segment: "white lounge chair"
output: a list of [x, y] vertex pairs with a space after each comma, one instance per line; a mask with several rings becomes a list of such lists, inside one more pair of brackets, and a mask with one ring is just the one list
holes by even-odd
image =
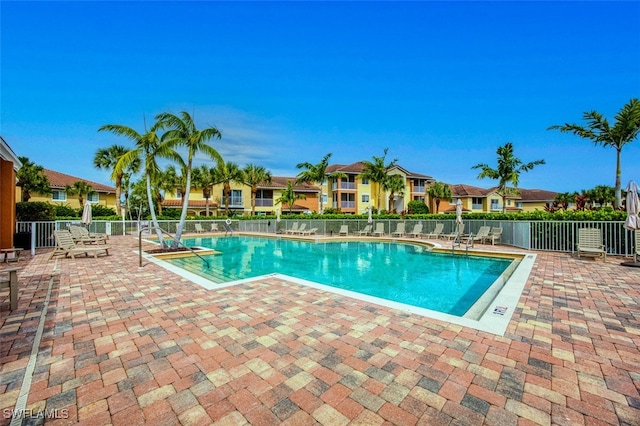
[[315, 235], [317, 232], [318, 228], [310, 228], [312, 229], [304, 230], [300, 233], [303, 235]]
[[371, 224], [367, 224], [362, 230], [358, 231], [358, 233], [360, 236], [365, 235], [371, 235], [372, 231], [372, 226]]
[[339, 236], [347, 236], [349, 231], [348, 230], [348, 225], [341, 225], [339, 232]]
[[408, 236], [417, 238], [421, 236], [423, 227], [422, 223], [417, 223], [419, 224], [415, 224], [413, 229], [411, 232], [407, 233]]
[[211, 224], [211, 231], [214, 232], [220, 232], [220, 231], [218, 227], [218, 223], [215, 222]]
[[427, 238], [432, 238], [437, 239], [443, 236], [444, 223], [436, 223], [436, 225], [433, 231], [424, 235], [426, 239]]
[[291, 228], [284, 231], [288, 234], [295, 234], [298, 230], [299, 224], [297, 221], [293, 223]]
[[503, 229], [500, 227], [492, 227], [489, 233], [490, 234], [485, 237], [484, 237], [482, 241], [483, 243], [486, 241], [490, 241], [492, 245], [495, 245], [496, 243], [500, 244], [502, 239], [502, 235]]
[[97, 244], [101, 243], [106, 244], [108, 237], [106, 234], [97, 234], [91, 235], [86, 228], [79, 226], [73, 225], [68, 228], [73, 240], [76, 244]]
[[405, 235], [405, 223], [403, 222], [399, 222], [396, 227], [396, 230], [390, 235], [394, 236], [401, 237]]
[[584, 256], [599, 257], [606, 261], [606, 251], [602, 241], [602, 234], [600, 229], [594, 228], [582, 228], [578, 230], [578, 236], [577, 253], [578, 257]]
[[196, 223], [195, 225], [195, 229], [196, 233], [203, 233], [206, 231], [203, 228], [201, 223]]
[[380, 222], [378, 222], [377, 224], [376, 222], [376, 227], [373, 233], [373, 236], [382, 236], [385, 234], [384, 223]]
[[636, 230], [634, 231], [635, 235], [635, 245], [634, 262], [640, 262], [640, 230]]
[[106, 245], [95, 245], [91, 246], [81, 245], [76, 245], [70, 232], [65, 230], [59, 230], [54, 232], [56, 241], [56, 245], [49, 259], [52, 259], [55, 255], [64, 254], [65, 257], [70, 256], [75, 259], [75, 255], [84, 253], [88, 257], [91, 252], [95, 258], [97, 259], [98, 253], [104, 251], [108, 257], [108, 251], [109, 247]]
[[306, 228], [306, 223], [302, 223], [293, 234], [303, 234], [305, 232]]
[[490, 226], [481, 226], [478, 231], [475, 235], [472, 234], [465, 238], [466, 243], [471, 242], [472, 248], [477, 240], [479, 242], [482, 243], [486, 237], [487, 238], [488, 238], [490, 234], [491, 228]]
[[455, 230], [451, 233], [442, 235], [442, 237], [447, 239], [450, 240], [454, 239], [459, 236], [462, 237], [464, 230], [465, 224], [463, 223], [457, 223], [456, 226]]

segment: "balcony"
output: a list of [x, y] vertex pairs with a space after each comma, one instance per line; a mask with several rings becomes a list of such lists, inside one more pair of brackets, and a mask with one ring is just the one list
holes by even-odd
[[333, 191], [340, 189], [338, 190], [355, 190], [356, 188], [356, 183], [354, 182], [339, 182], [341, 183], [334, 182], [332, 186]]
[[256, 198], [255, 202], [255, 206], [258, 207], [272, 207], [274, 204], [274, 202], [272, 198]]
[[426, 187], [424, 186], [414, 186], [412, 192], [417, 193], [425, 193], [426, 191], [425, 192]]

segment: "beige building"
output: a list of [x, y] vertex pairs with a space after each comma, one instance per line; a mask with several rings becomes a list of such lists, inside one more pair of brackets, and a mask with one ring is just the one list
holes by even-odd
[[[288, 181], [295, 182], [295, 178], [285, 177], [273, 177], [271, 183], [259, 184], [255, 202], [255, 209], [256, 215], [276, 215], [278, 210], [283, 214], [290, 212], [295, 213], [314, 212], [318, 210], [320, 188], [310, 184], [294, 184], [294, 193], [306, 196], [305, 198], [297, 200], [291, 208], [285, 203], [281, 204], [276, 203], [286, 188]], [[188, 216], [206, 216], [208, 203], [209, 216], [219, 216], [225, 214], [225, 202], [222, 183], [212, 186], [210, 200], [205, 199], [205, 193], [202, 188], [192, 188], [189, 195]], [[232, 183], [228, 206], [231, 213], [239, 215], [250, 215], [252, 211], [251, 196], [251, 187], [241, 183]], [[166, 193], [162, 208], [181, 209], [183, 204], [182, 194], [178, 191], [171, 193]]]
[[[94, 193], [84, 197], [91, 203], [110, 208], [117, 212], [115, 188], [110, 186], [90, 181], [77, 177], [58, 172], [52, 170], [44, 169], [44, 173], [50, 184], [51, 194], [46, 194], [32, 193], [29, 201], [36, 201], [47, 202], [56, 205], [62, 205], [77, 209], [82, 207], [77, 196], [72, 196], [66, 193], [66, 189], [67, 185], [71, 186], [76, 182], [81, 181], [86, 183], [92, 187]], [[19, 195], [20, 188], [16, 188]]]
[[[496, 187], [487, 189], [463, 184], [450, 185], [452, 196], [452, 202], [441, 201], [439, 212], [443, 213], [448, 213], [455, 212], [455, 206], [457, 199], [461, 200], [464, 212], [473, 213], [501, 213], [503, 210], [503, 200]], [[552, 203], [557, 194], [556, 192], [535, 189], [531, 190], [522, 188], [518, 188], [516, 193], [509, 195], [506, 200], [506, 211], [511, 213], [518, 212], [532, 212], [536, 210], [544, 210], [545, 203]]]

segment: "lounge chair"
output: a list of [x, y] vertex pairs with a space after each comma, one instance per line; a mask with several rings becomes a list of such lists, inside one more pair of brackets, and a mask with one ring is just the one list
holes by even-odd
[[341, 225], [339, 232], [339, 236], [347, 236], [348, 234], [348, 225]]
[[442, 235], [443, 239], [446, 238], [447, 240], [451, 240], [454, 239], [459, 236], [462, 237], [464, 230], [465, 224], [463, 223], [459, 223], [457, 224], [456, 225], [456, 229], [451, 233]]
[[443, 236], [444, 223], [436, 223], [436, 225], [433, 231], [429, 233], [425, 234], [424, 233], [425, 238], [432, 238], [437, 239]]
[[284, 231], [288, 234], [295, 234], [298, 230], [299, 224], [298, 222], [294, 222], [291, 228]]
[[373, 236], [382, 236], [385, 234], [384, 223], [380, 222], [378, 222], [377, 224], [376, 222], [376, 227], [373, 233]]
[[482, 243], [486, 237], [487, 238], [488, 238], [490, 234], [491, 228], [490, 226], [481, 226], [478, 231], [475, 235], [472, 234], [465, 238], [466, 243], [471, 242], [472, 248], [477, 240], [479, 242]]
[[360, 236], [365, 235], [371, 235], [372, 231], [372, 225], [368, 224], [362, 230], [358, 231], [358, 233]]
[[401, 237], [405, 235], [405, 223], [403, 222], [399, 222], [396, 227], [396, 230], [390, 235]]
[[7, 268], [0, 271], [0, 273], [9, 273], [8, 279], [0, 279], [0, 289], [8, 288], [9, 292], [10, 310], [14, 310], [17, 309], [18, 297], [18, 287], [17, 272], [22, 268]]
[[69, 228], [73, 241], [78, 244], [97, 244], [101, 243], [106, 244], [108, 237], [106, 234], [97, 234], [91, 235], [86, 228], [79, 226], [72, 225]]
[[93, 246], [81, 245], [76, 245], [70, 232], [65, 230], [58, 230], [54, 232], [56, 243], [56, 245], [49, 259], [50, 261], [55, 255], [62, 254], [66, 257], [69, 255], [74, 259], [76, 254], [81, 254], [83, 253], [88, 257], [91, 252], [95, 258], [97, 258], [99, 252], [104, 251], [108, 257], [108, 251], [109, 247], [106, 245], [97, 245]]
[[211, 224], [211, 231], [214, 232], [220, 232], [220, 231], [218, 227], [218, 223], [215, 222]]
[[578, 231], [578, 235], [577, 254], [579, 258], [582, 256], [600, 257], [604, 260], [606, 260], [606, 251], [602, 241], [602, 237], [601, 230], [596, 228], [580, 228]]
[[482, 242], [484, 243], [486, 241], [490, 241], [492, 245], [495, 245], [496, 243], [500, 244], [502, 239], [502, 235], [503, 229], [500, 227], [492, 227], [490, 232], [487, 236], [483, 238]]
[[408, 236], [417, 238], [421, 236], [422, 235], [422, 231], [423, 225], [420, 223], [416, 224], [415, 224], [413, 229], [411, 232], [407, 233]]
[[640, 230], [636, 230], [634, 231], [635, 235], [635, 243], [634, 262], [636, 262], [636, 263], [640, 262]]
[[300, 233], [303, 235], [315, 235], [317, 232], [318, 228], [312, 228], [308, 230], [304, 230]]
[[306, 228], [306, 223], [302, 223], [293, 234], [298, 234], [302, 235], [305, 232]]
[[203, 228], [201, 223], [197, 223], [193, 226], [195, 226], [195, 229], [196, 233], [203, 233], [206, 231]]

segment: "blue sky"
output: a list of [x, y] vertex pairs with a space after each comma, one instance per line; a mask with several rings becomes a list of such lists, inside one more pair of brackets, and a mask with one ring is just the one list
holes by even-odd
[[[552, 124], [581, 123], [584, 111], [596, 110], [611, 119], [631, 98], [640, 97], [640, 2], [126, 2], [0, 2], [1, 44], [0, 133], [16, 153], [47, 168], [107, 184], [110, 174], [94, 169], [92, 162], [96, 149], [130, 142], [96, 129], [105, 124], [123, 124], [142, 131], [158, 112], [191, 112], [199, 128], [215, 125], [224, 137], [214, 145], [227, 161], [262, 164], [277, 176], [296, 176], [298, 162], [316, 163], [331, 151], [333, 163], [348, 164], [382, 154], [385, 147], [403, 168], [446, 182], [491, 187], [496, 181], [476, 179], [475, 163], [496, 164], [496, 148], [512, 141], [517, 156], [526, 162], [544, 158], [547, 164], [521, 175], [520, 187], [565, 192], [615, 184], [615, 149], [596, 146], [573, 135], [545, 130]], [[632, 179], [640, 182], [640, 139], [623, 148], [622, 186]]]

